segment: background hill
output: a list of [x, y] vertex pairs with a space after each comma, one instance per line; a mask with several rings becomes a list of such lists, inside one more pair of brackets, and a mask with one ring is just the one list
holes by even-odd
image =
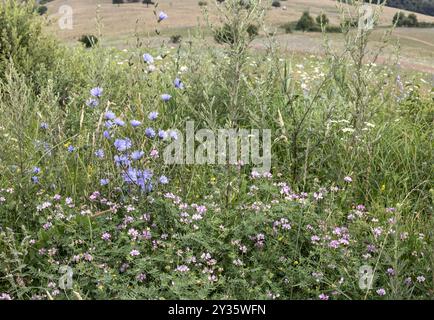
[[[52, 31], [61, 38], [65, 40], [74, 40], [85, 33], [93, 33], [96, 29], [96, 19], [97, 5], [100, 4], [99, 12], [102, 22], [102, 34], [110, 38], [117, 38], [127, 35], [131, 35], [136, 30], [140, 33], [153, 32], [155, 25], [153, 15], [153, 7], [140, 3], [113, 4], [111, 0], [70, 0], [66, 2], [62, 0], [55, 0], [47, 3], [49, 17], [53, 24]], [[275, 27], [284, 23], [297, 20], [305, 9], [313, 15], [317, 15], [322, 12], [326, 13], [332, 23], [338, 23], [339, 13], [334, 0], [292, 0], [290, 1], [281, 1], [282, 8], [272, 8], [270, 3], [270, 8], [267, 15], [267, 22]], [[170, 17], [160, 29], [164, 32], [178, 32], [195, 26], [199, 23], [204, 23], [199, 0], [159, 0], [159, 8], [170, 13]], [[55, 22], [59, 17], [58, 10], [60, 6], [67, 4], [73, 8], [73, 30], [60, 30]], [[381, 25], [390, 25], [394, 15], [398, 10], [394, 8], [385, 7], [380, 20]], [[418, 21], [434, 22], [434, 17], [418, 14]], [[208, 9], [212, 14], [214, 7], [213, 0], [208, 0]]]
[[[62, 40], [71, 44], [77, 44], [77, 40], [84, 34], [97, 34], [99, 29], [104, 39], [101, 44], [123, 48], [135, 43], [136, 35], [142, 38], [146, 37], [150, 44], [169, 40], [172, 35], [179, 35], [186, 39], [189, 33], [198, 26], [212, 40], [211, 34], [206, 27], [202, 11], [204, 7], [199, 6], [199, 0], [159, 0], [159, 9], [168, 13], [169, 17], [164, 24], [160, 24], [158, 28], [161, 32], [160, 37], [155, 37], [154, 31], [157, 26], [153, 7], [140, 3], [113, 4], [111, 0], [55, 0], [46, 4], [48, 8], [48, 30]], [[339, 12], [336, 0], [301, 0], [281, 1], [281, 8], [274, 8], [270, 5], [266, 18], [267, 25], [271, 26], [270, 31], [278, 32], [280, 44], [290, 52], [316, 54], [321, 53], [322, 37], [320, 33], [302, 32], [295, 32], [287, 35], [281, 27], [285, 23], [298, 20], [303, 11], [308, 10], [312, 16], [316, 16], [323, 12], [328, 16], [332, 24], [339, 24]], [[402, 65], [423, 71], [434, 72], [433, 35], [433, 28], [397, 28], [393, 34], [393, 39], [400, 39], [401, 50], [402, 54], [401, 61]], [[66, 4], [73, 8], [73, 29], [60, 30], [56, 21], [60, 18], [59, 7]], [[401, 10], [389, 7], [384, 7], [380, 20], [380, 26], [390, 26], [394, 15]], [[216, 23], [214, 0], [208, 0], [206, 7], [210, 14], [210, 20]], [[434, 23], [434, 17], [417, 13], [418, 21]], [[330, 38], [338, 46], [342, 44], [342, 38], [340, 34], [329, 34]], [[379, 29], [374, 35], [374, 39], [380, 40], [383, 30]], [[253, 44], [259, 48], [264, 46], [259, 37]]]
[[432, 16], [434, 16], [434, 1], [432, 0], [388, 0], [387, 5], [391, 7], [412, 11]]

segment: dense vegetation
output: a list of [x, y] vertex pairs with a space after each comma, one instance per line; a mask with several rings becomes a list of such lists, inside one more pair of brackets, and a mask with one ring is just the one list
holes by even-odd
[[[253, 36], [263, 30], [264, 8], [259, 0], [243, 1], [227, 0], [221, 4], [221, 23], [212, 27], [216, 35], [224, 29], [226, 35], [218, 45], [210, 45], [210, 40], [195, 36], [175, 47], [143, 47], [144, 40], [125, 50], [103, 47], [103, 38], [89, 46], [67, 48], [43, 34], [40, 19], [31, 4], [22, 5], [10, 0], [0, 3], [0, 150], [0, 299], [181, 299], [433, 299], [434, 271], [432, 189], [433, 156], [432, 152], [433, 92], [421, 75], [404, 74], [385, 64], [375, 64], [380, 48], [367, 47], [372, 30], [344, 29], [345, 49], [338, 50], [325, 40], [326, 56], [313, 58], [288, 56], [267, 33], [270, 46], [262, 51], [250, 48]], [[271, 129], [271, 170], [254, 170], [255, 164], [224, 159], [223, 164], [170, 164], [163, 160], [167, 146], [183, 139], [187, 121], [194, 121], [194, 129]], [[172, 14], [157, 11], [156, 18], [162, 25]]]
[[432, 16], [434, 16], [434, 2], [431, 0], [387, 0], [385, 5], [392, 7], [406, 10], [420, 13]]
[[430, 28], [434, 28], [434, 23], [424, 22], [419, 22], [416, 15], [413, 13], [406, 15], [402, 12], [397, 12], [394, 16], [392, 21], [395, 26], [400, 27], [407, 27]]

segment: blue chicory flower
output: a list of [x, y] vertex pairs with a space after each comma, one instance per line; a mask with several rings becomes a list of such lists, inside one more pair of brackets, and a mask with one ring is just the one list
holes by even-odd
[[178, 138], [178, 133], [176, 131], [172, 130], [169, 131], [169, 135], [173, 140], [177, 140]]
[[145, 135], [149, 138], [154, 138], [156, 134], [153, 128], [146, 128], [145, 131]]
[[130, 123], [132, 127], [137, 127], [141, 125], [141, 122], [137, 120], [131, 120]]
[[124, 126], [125, 124], [125, 122], [119, 118], [115, 118], [117, 119], [114, 119], [114, 123], [118, 126]]
[[103, 89], [99, 87], [96, 87], [90, 90], [90, 94], [94, 97], [97, 97], [98, 98], [102, 96]]
[[95, 156], [100, 159], [103, 159], [105, 155], [104, 151], [103, 149], [99, 149], [95, 151]]
[[152, 57], [153, 56], [147, 53], [146, 52], [143, 56], [143, 60], [147, 63], [149, 64], [153, 64], [154, 62], [154, 58]]
[[105, 118], [108, 120], [114, 120], [116, 117], [115, 113], [114, 113], [111, 111], [107, 111], [105, 114]]
[[169, 101], [172, 97], [170, 96], [172, 95], [166, 94], [162, 94], [161, 97], [161, 99], [165, 102]]
[[131, 163], [131, 161], [129, 160], [127, 155], [116, 155], [115, 154], [114, 159], [116, 166], [122, 166], [126, 167], [130, 165]]
[[179, 89], [183, 89], [184, 87], [184, 85], [182, 81], [178, 78], [176, 78], [173, 83], [175, 87], [175, 88]]
[[93, 98], [89, 98], [86, 102], [86, 105], [89, 107], [95, 108], [96, 107], [99, 105], [99, 101], [98, 100]]
[[169, 183], [169, 179], [165, 176], [163, 175], [159, 178], [159, 182], [162, 184], [167, 184]]
[[159, 129], [158, 133], [158, 137], [163, 140], [167, 138], [167, 136], [168, 136], [166, 131]]
[[158, 15], [158, 22], [160, 22], [168, 18], [168, 16], [165, 12], [161, 11], [160, 11]]
[[148, 116], [148, 119], [152, 121], [156, 120], [159, 114], [158, 112], [154, 111], [152, 112], [150, 112]]
[[137, 151], [135, 151], [131, 153], [131, 159], [135, 160], [135, 161], [139, 160], [144, 156], [144, 152], [139, 150]]
[[131, 148], [132, 144], [130, 139], [128, 138], [124, 138], [126, 139], [116, 139], [114, 143], [114, 145], [119, 152], [123, 152]]
[[129, 184], [135, 184], [139, 186], [144, 192], [151, 192], [153, 188], [152, 189], [152, 185], [151, 180], [153, 175], [151, 171], [147, 169], [143, 170], [139, 170], [131, 167], [123, 174], [124, 181]]

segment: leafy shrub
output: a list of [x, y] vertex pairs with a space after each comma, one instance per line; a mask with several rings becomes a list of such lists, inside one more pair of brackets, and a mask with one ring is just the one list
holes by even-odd
[[250, 9], [252, 6], [252, 0], [238, 0], [238, 5], [242, 8], [246, 10], [250, 10]]
[[346, 29], [348, 29], [353, 28], [358, 26], [358, 22], [357, 20], [353, 20], [346, 18], [348, 19], [346, 19], [340, 23], [341, 28], [345, 30]]
[[259, 29], [257, 25], [251, 24], [247, 27], [247, 30], [246, 30], [250, 38], [252, 38], [256, 37], [259, 33]]
[[393, 18], [393, 24], [395, 24], [399, 27], [403, 25], [406, 18], [405, 13], [404, 13], [400, 11], [396, 13], [395, 14]]
[[434, 28], [434, 23], [427, 22], [423, 21], [424, 22], [418, 22], [417, 25], [418, 28]]
[[234, 42], [234, 36], [233, 31], [230, 25], [228, 24], [224, 24], [223, 26], [218, 29], [214, 32], [214, 38], [217, 43], [222, 44], [233, 44]]
[[37, 9], [37, 13], [40, 15], [44, 15], [46, 12], [47, 14], [48, 8], [45, 6], [38, 6]]
[[27, 2], [20, 4], [12, 0], [7, 0], [0, 3], [0, 79], [4, 79], [7, 67], [11, 61], [17, 71], [27, 75], [30, 81], [36, 77], [38, 72], [43, 72], [54, 68], [58, 47], [56, 43], [42, 32], [42, 25], [35, 12], [33, 4]]
[[285, 33], [292, 33], [295, 28], [296, 23], [291, 22], [287, 22], [289, 23], [286, 23], [281, 26], [285, 31]]
[[319, 15], [316, 18], [316, 23], [321, 26], [322, 25], [326, 26], [327, 25], [329, 24], [329, 20], [326, 14], [323, 13]]
[[[407, 16], [402, 12], [397, 12], [394, 16], [392, 22], [398, 27], [419, 27], [421, 26], [418, 20], [416, 15], [412, 13]], [[433, 24], [428, 23], [428, 27], [429, 27]]]
[[79, 39], [78, 41], [84, 44], [86, 48], [90, 48], [96, 46], [98, 42], [98, 38], [96, 36], [92, 35], [82, 35]]
[[315, 23], [314, 19], [310, 16], [309, 12], [305, 11], [302, 15], [301, 17], [298, 21], [296, 25], [296, 30], [309, 31], [314, 29], [315, 27]]
[[205, 1], [202, 0], [198, 2], [198, 5], [202, 7], [202, 6], [206, 6], [209, 4], [207, 3], [209, 2]]
[[342, 28], [339, 26], [337, 26], [327, 25], [325, 29], [326, 32], [331, 33], [340, 33], [342, 32]]
[[[137, 3], [142, 1], [142, 0], [112, 0], [112, 3], [115, 4], [131, 3]], [[147, 3], [146, 1], [148, 0], [143, 0], [143, 2], [143, 3]]]
[[[216, 30], [215, 30], [214, 34], [214, 38], [217, 43], [222, 44], [233, 44], [235, 40], [234, 37], [234, 31], [230, 25], [228, 24], [224, 24], [224, 25]], [[252, 39], [259, 34], [259, 30], [258, 26], [253, 24], [249, 24], [246, 29], [245, 32], [250, 39]]]
[[181, 42], [182, 38], [182, 36], [180, 35], [172, 35], [170, 38], [170, 42], [176, 44]]
[[405, 20], [403, 24], [404, 26], [413, 27], [417, 27], [418, 25], [418, 20], [416, 14], [412, 13], [408, 15], [408, 16]]

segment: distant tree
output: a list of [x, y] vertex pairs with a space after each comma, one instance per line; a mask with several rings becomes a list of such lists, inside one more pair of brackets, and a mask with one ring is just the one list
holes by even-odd
[[410, 14], [406, 17], [404, 13], [400, 12], [399, 12], [395, 14], [393, 18], [393, 23], [397, 25], [395, 26], [402, 27], [400, 26], [412, 27], [416, 27], [420, 26], [417, 18], [416, 14], [412, 13]]
[[285, 33], [292, 33], [293, 31], [294, 26], [293, 22], [289, 22], [287, 23], [286, 23], [281, 26], [285, 31]]
[[405, 20], [405, 25], [409, 27], [416, 27], [418, 24], [417, 15], [412, 13], [408, 15], [408, 16]]
[[82, 35], [79, 39], [78, 41], [84, 44], [86, 48], [90, 48], [95, 46], [98, 42], [98, 38], [96, 36], [92, 35]]
[[252, 39], [258, 35], [259, 33], [259, 29], [257, 25], [251, 24], [247, 27], [247, 30], [246, 30], [250, 38]]
[[354, 28], [358, 26], [358, 21], [354, 19], [345, 19], [344, 21], [340, 23], [340, 28], [343, 30], [349, 30], [350, 28]]
[[316, 21], [319, 26], [324, 25], [324, 26], [329, 24], [329, 20], [326, 14], [323, 13], [321, 14], [316, 17]]
[[406, 18], [404, 13], [400, 11], [395, 14], [393, 18], [393, 24], [399, 27], [403, 25]]
[[[233, 44], [235, 41], [235, 36], [234, 32], [232, 28], [229, 24], [226, 23], [221, 27], [214, 31], [214, 38], [217, 43], [222, 44]], [[259, 33], [259, 28], [258, 26], [253, 24], [249, 24], [246, 29], [246, 36], [247, 36], [251, 39], [255, 38]]]
[[147, 5], [148, 8], [150, 4], [152, 5], [156, 4], [151, 0], [143, 0], [142, 3]]
[[46, 12], [47, 14], [48, 8], [45, 6], [39, 6], [37, 9], [37, 13], [40, 15], [44, 15]]
[[315, 27], [315, 22], [313, 18], [310, 15], [308, 11], [304, 11], [300, 19], [298, 21], [296, 25], [296, 30], [308, 31], [313, 28]]
[[170, 42], [174, 44], [180, 43], [182, 39], [182, 36], [178, 34], [174, 35], [173, 34], [170, 38]]

